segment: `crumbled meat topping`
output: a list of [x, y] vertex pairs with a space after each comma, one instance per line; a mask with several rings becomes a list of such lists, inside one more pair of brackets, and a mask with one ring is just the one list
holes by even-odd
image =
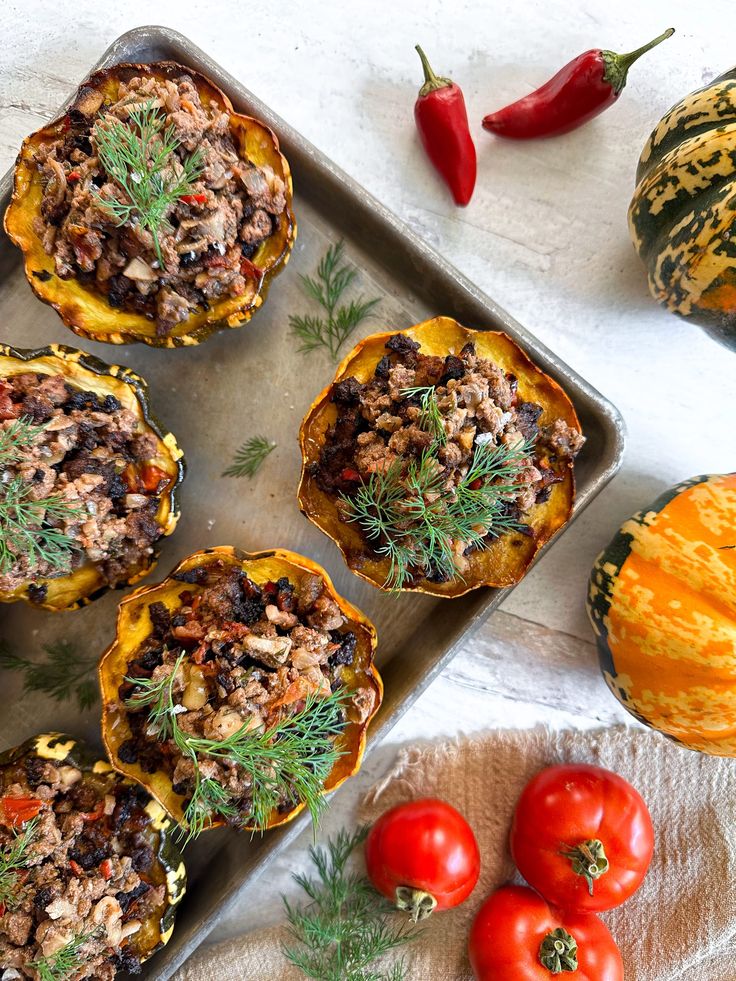
[[[40, 214], [34, 227], [47, 253], [54, 257], [56, 273], [62, 279], [76, 278], [107, 296], [110, 305], [142, 314], [156, 322], [157, 332], [163, 336], [197, 309], [207, 309], [211, 301], [244, 295], [248, 277], [258, 273], [250, 260], [260, 245], [271, 236], [287, 203], [284, 181], [268, 166], [258, 167], [244, 156], [230, 134], [229, 115], [211, 104], [205, 106], [191, 77], [183, 75], [175, 81], [138, 76], [119, 84], [115, 99], [104, 103], [101, 94], [89, 88], [68, 116], [69, 128], [64, 137], [42, 144], [36, 155], [36, 164], [45, 182]], [[100, 203], [100, 197], [126, 201], [123, 190], [105, 172], [98, 156], [97, 131], [113, 120], [128, 121], [131, 105], [149, 104], [158, 109], [180, 143], [171, 156], [174, 168], [196, 148], [204, 168], [188, 194], [169, 207], [159, 238], [165, 269], [160, 269], [151, 232], [133, 219], [120, 224]]]
[[[150, 829], [145, 807], [149, 797], [139, 788], [129, 785], [113, 774], [83, 772], [70, 761], [56, 764], [33, 755], [0, 770], [0, 803], [18, 798], [30, 798], [41, 806], [16, 893], [7, 909], [0, 904], [0, 968], [15, 968], [18, 978], [38, 980], [39, 974], [27, 964], [53, 955], [75, 938], [86, 937], [80, 951], [81, 966], [66, 981], [107, 981], [115, 977], [118, 964], [124, 961], [128, 970], [139, 971], [139, 959], [129, 944], [149, 917], [161, 916], [166, 899], [165, 872], [153, 856], [159, 835]], [[12, 847], [16, 833], [0, 822], [0, 851]]]
[[[444, 486], [452, 491], [470, 470], [478, 444], [487, 443], [499, 446], [531, 445], [531, 449], [518, 474], [518, 491], [505, 505], [506, 513], [517, 522], [521, 532], [534, 533], [522, 521], [534, 506], [547, 500], [553, 484], [561, 481], [565, 470], [585, 442], [581, 433], [559, 418], [540, 425], [542, 406], [521, 399], [516, 378], [491, 361], [477, 355], [473, 343], [443, 358], [421, 354], [420, 345], [404, 334], [396, 334], [386, 342], [387, 354], [379, 360], [372, 378], [364, 384], [351, 375], [333, 386], [331, 398], [337, 409], [337, 419], [329, 429], [319, 459], [310, 472], [321, 489], [332, 496], [350, 498], [373, 474], [421, 457], [435, 440], [422, 419], [421, 394], [409, 394], [408, 389], [431, 389], [445, 435], [436, 455], [445, 478]], [[366, 554], [378, 554], [382, 541], [365, 541]], [[463, 567], [463, 543], [458, 543], [456, 564], [460, 572]]]
[[9, 428], [20, 417], [44, 427], [31, 446], [23, 449], [19, 460], [2, 469], [4, 481], [18, 477], [30, 488], [29, 495], [33, 501], [58, 496], [73, 507], [66, 517], [58, 519], [58, 528], [78, 545], [69, 555], [68, 568], [51, 568], [45, 563], [31, 565], [27, 556], [17, 556], [13, 568], [0, 576], [0, 591], [11, 591], [30, 579], [42, 579], [65, 575], [82, 565], [93, 563], [105, 584], [112, 586], [126, 582], [134, 571], [146, 567], [162, 530], [156, 519], [160, 496], [172, 478], [151, 463], [160, 451], [157, 436], [137, 421], [136, 416], [112, 395], [102, 396], [74, 387], [60, 374], [49, 375], [29, 372], [0, 378], [0, 431]]
[[[306, 577], [297, 587], [286, 578], [258, 584], [237, 568], [219, 561], [180, 577], [190, 587], [181, 591], [175, 611], [158, 602], [148, 608], [154, 630], [127, 666], [127, 679], [120, 687], [119, 696], [126, 705], [131, 736], [118, 750], [122, 762], [139, 764], [146, 773], [162, 769], [171, 777], [175, 793], [190, 798], [196, 784], [192, 759], [182, 755], [173, 740], [158, 741], [149, 733], [147, 710], [130, 708], [130, 697], [136, 693], [135, 678], [159, 680], [171, 676], [184, 652], [172, 689], [180, 729], [192, 735], [220, 742], [247, 726], [253, 733], [270, 729], [280, 721], [302, 710], [309, 696], [327, 696], [340, 685], [344, 671], [352, 665], [356, 649], [356, 634], [346, 627], [346, 619], [319, 576]], [[238, 827], [247, 821], [251, 808], [250, 781], [244, 768], [226, 759], [202, 757], [197, 761], [202, 775], [213, 779], [226, 789], [238, 812], [230, 821]], [[353, 697], [349, 717], [362, 722], [360, 698]], [[280, 806], [287, 810], [295, 801], [283, 797]], [[372, 702], [364, 706], [366, 715], [371, 711]]]

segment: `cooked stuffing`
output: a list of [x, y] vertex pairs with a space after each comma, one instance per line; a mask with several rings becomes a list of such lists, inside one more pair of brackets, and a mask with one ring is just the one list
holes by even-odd
[[[158, 741], [149, 731], [147, 710], [130, 708], [130, 698], [140, 691], [134, 679], [170, 679], [182, 654], [172, 691], [178, 725], [185, 733], [219, 742], [244, 729], [258, 734], [303, 709], [309, 696], [323, 697], [340, 687], [344, 668], [353, 664], [358, 640], [320, 576], [307, 576], [297, 588], [286, 577], [259, 585], [238, 568], [220, 561], [179, 574], [178, 578], [190, 586], [179, 594], [180, 605], [173, 611], [159, 601], [148, 606], [153, 631], [127, 666], [127, 680], [120, 686], [119, 696], [127, 705], [127, 719], [132, 735], [118, 750], [122, 763], [138, 763], [146, 773], [164, 770], [171, 777], [175, 793], [191, 798], [195, 783], [193, 759], [183, 756], [172, 740]], [[235, 826], [246, 824], [251, 811], [250, 779], [244, 768], [229, 760], [200, 756], [197, 763], [202, 777], [212, 779], [225, 789], [237, 813], [227, 819]], [[373, 708], [373, 691], [352, 693], [351, 718], [361, 722]], [[278, 806], [281, 811], [289, 810], [296, 802], [285, 791]]]
[[[20, 448], [18, 460], [2, 466], [0, 478], [4, 484], [18, 477], [27, 487], [31, 501], [59, 497], [70, 506], [65, 516], [47, 520], [76, 543], [68, 555], [66, 568], [30, 561], [28, 555], [17, 555], [11, 569], [0, 576], [0, 591], [11, 591], [27, 581], [66, 575], [81, 565], [93, 563], [106, 585], [114, 586], [126, 582], [134, 571], [147, 566], [162, 529], [156, 519], [160, 494], [169, 486], [171, 478], [151, 462], [158, 454], [158, 438], [149, 430], [143, 430], [135, 415], [111, 394], [103, 397], [71, 385], [63, 375], [28, 372], [0, 378], [0, 431], [6, 430], [21, 418], [43, 428], [30, 445]], [[43, 583], [34, 586], [31, 597], [41, 603], [46, 596]]]
[[0, 771], [0, 855], [7, 853], [28, 826], [27, 822], [13, 829], [13, 815], [17, 807], [38, 811], [11, 902], [0, 906], [0, 966], [2, 979], [32, 979], [36, 981], [43, 976], [29, 963], [51, 959], [70, 942], [83, 938], [76, 971], [64, 976], [66, 981], [110, 981], [119, 969], [135, 973], [140, 970], [139, 959], [129, 945], [148, 917], [162, 914], [166, 896], [163, 871], [154, 854], [158, 836], [147, 829], [149, 819], [144, 809], [149, 799], [142, 789], [127, 784], [114, 775], [83, 772], [70, 759], [56, 764], [32, 754]]
[[[548, 499], [553, 484], [562, 480], [565, 468], [583, 446], [584, 437], [560, 418], [540, 427], [541, 405], [521, 399], [516, 378], [488, 359], [478, 356], [471, 342], [458, 353], [440, 357], [422, 354], [420, 344], [403, 334], [396, 334], [386, 342], [386, 353], [377, 364], [373, 378], [363, 384], [351, 375], [333, 386], [331, 398], [337, 409], [337, 419], [328, 431], [318, 462], [312, 465], [312, 473], [322, 491], [339, 498], [338, 507], [346, 511], [345, 503], [374, 475], [421, 458], [431, 447], [443, 477], [443, 486], [452, 493], [471, 468], [479, 444], [510, 447], [530, 445], [530, 453], [522, 461], [514, 484], [519, 489], [504, 503], [504, 511], [522, 533], [533, 533], [523, 520], [534, 506]], [[431, 394], [444, 435], [440, 447], [422, 415], [422, 394], [408, 391], [419, 388]], [[477, 545], [455, 542], [455, 565], [460, 575], [465, 567], [464, 556]], [[384, 541], [365, 538], [366, 555], [378, 555]], [[448, 579], [448, 574], [434, 569], [425, 577], [438, 582]], [[424, 577], [427, 570], [416, 570], [415, 582]]]
[[[84, 89], [67, 118], [70, 125], [64, 137], [41, 145], [35, 159], [45, 184], [40, 214], [34, 226], [47, 254], [54, 257], [56, 273], [62, 279], [76, 278], [106, 295], [110, 305], [142, 314], [156, 323], [157, 334], [164, 335], [198, 309], [208, 309], [211, 301], [244, 295], [248, 278], [259, 278], [260, 272], [250, 260], [262, 243], [271, 236], [287, 203], [284, 181], [268, 166], [257, 166], [243, 156], [230, 135], [229, 114], [212, 105], [203, 105], [193, 79], [184, 73], [175, 81], [138, 76], [119, 84], [115, 98], [107, 102], [95, 88]], [[158, 237], [164, 268], [158, 259], [152, 234], [133, 214], [121, 224], [104, 204], [105, 199], [130, 204], [122, 185], [105, 171], [99, 155], [99, 133], [117, 119], [130, 126], [130, 107], [145, 105], [157, 109], [164, 125], [171, 127], [177, 143], [162, 174], [165, 180], [181, 173], [182, 163], [196, 151], [200, 161], [199, 176], [185, 194], [167, 207]], [[161, 144], [161, 133], [152, 139], [151, 156]]]

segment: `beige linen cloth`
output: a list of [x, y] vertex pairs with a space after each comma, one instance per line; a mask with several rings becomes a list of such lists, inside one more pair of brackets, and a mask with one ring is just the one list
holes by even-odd
[[[595, 763], [619, 772], [640, 790], [651, 810], [657, 838], [654, 862], [642, 887], [629, 903], [603, 916], [623, 953], [627, 981], [736, 981], [736, 760], [715, 759], [681, 749], [653, 732], [623, 728], [554, 732], [543, 728], [521, 731], [494, 731], [472, 740], [401, 750], [393, 770], [371, 790], [355, 820], [370, 821], [395, 803], [412, 797], [436, 795], [454, 804], [469, 819], [480, 843], [483, 866], [479, 885], [463, 907], [431, 917], [426, 935], [404, 949], [411, 981], [469, 981], [472, 977], [466, 955], [466, 940], [471, 919], [486, 894], [515, 875], [506, 843], [513, 807], [526, 781], [542, 767], [556, 762], [579, 761]], [[304, 976], [286, 963], [279, 949], [286, 932], [279, 926], [198, 951], [177, 975], [175, 981], [295, 981]]]

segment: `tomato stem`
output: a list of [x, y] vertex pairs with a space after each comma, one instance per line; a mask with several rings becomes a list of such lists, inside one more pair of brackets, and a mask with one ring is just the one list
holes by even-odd
[[578, 969], [577, 950], [577, 944], [572, 935], [562, 928], [558, 928], [546, 935], [541, 944], [538, 955], [540, 963], [553, 974], [558, 974], [564, 972], [574, 972]]
[[428, 892], [407, 886], [398, 886], [395, 891], [395, 904], [397, 909], [409, 913], [414, 923], [426, 918], [433, 912], [437, 905], [437, 899]]
[[583, 842], [571, 848], [562, 850], [560, 854], [570, 861], [574, 873], [584, 877], [588, 885], [590, 895], [594, 895], [594, 881], [607, 872], [609, 868], [609, 862], [606, 856], [603, 844], [600, 840], [595, 839]]

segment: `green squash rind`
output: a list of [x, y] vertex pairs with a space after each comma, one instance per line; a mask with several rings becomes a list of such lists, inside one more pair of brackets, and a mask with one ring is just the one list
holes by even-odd
[[[114, 775], [116, 782], [136, 787], [135, 782], [115, 773], [106, 757], [71, 735], [58, 732], [47, 732], [30, 738], [21, 744], [0, 753], [0, 768], [18, 762], [24, 758], [33, 755], [45, 759], [65, 762], [87, 772], [101, 769]], [[168, 943], [172, 932], [178, 906], [186, 891], [186, 870], [179, 851], [174, 841], [174, 835], [178, 831], [176, 823], [157, 805], [161, 812], [156, 818], [157, 845], [156, 854], [158, 861], [166, 874], [166, 905], [158, 925], [159, 941], [154, 947], [141, 956], [141, 963], [147, 960]], [[64, 753], [63, 757], [58, 756], [60, 751]]]

